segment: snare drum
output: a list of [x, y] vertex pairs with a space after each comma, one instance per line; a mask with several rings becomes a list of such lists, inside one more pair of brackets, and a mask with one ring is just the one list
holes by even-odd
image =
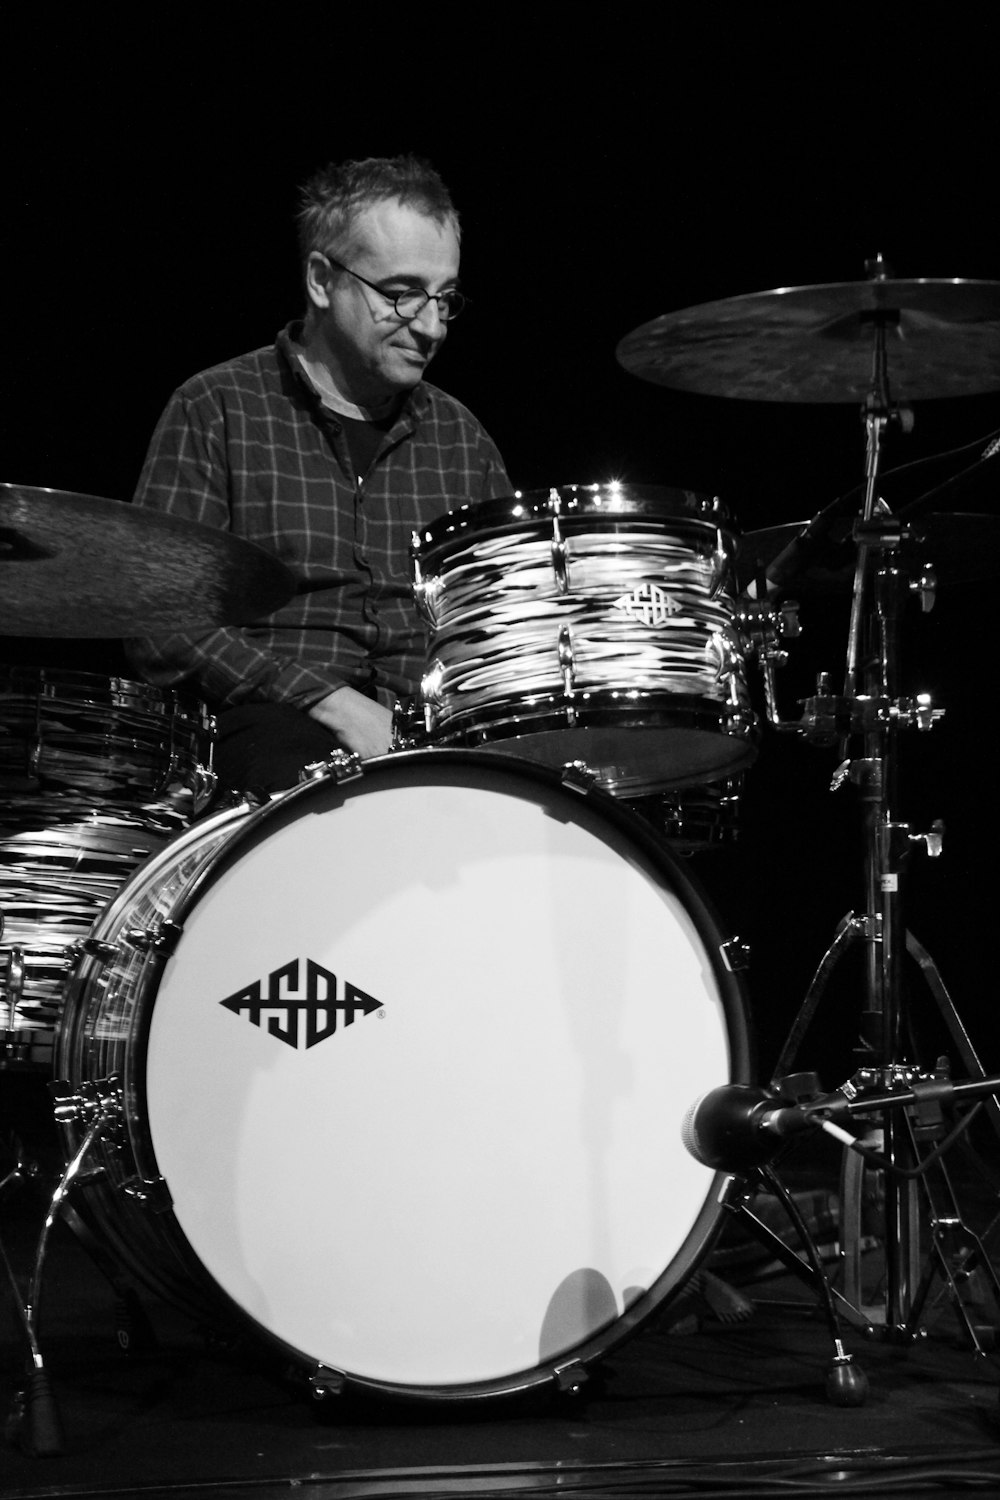
[[[424, 1400], [493, 1397], [576, 1378], [680, 1289], [720, 1222], [713, 1176], [683, 1149], [680, 1126], [692, 1100], [725, 1079], [746, 1077], [748, 1046], [741, 987], [726, 965], [726, 943], [694, 885], [655, 835], [601, 791], [569, 791], [555, 772], [491, 752], [427, 750], [390, 755], [341, 782], [331, 770], [253, 811], [230, 810], [191, 827], [135, 875], [97, 925], [71, 984], [59, 1046], [59, 1070], [84, 1097], [112, 1074], [120, 1079], [120, 1125], [97, 1150], [107, 1174], [87, 1187], [88, 1217], [138, 1279], [198, 1315], [248, 1326], [320, 1389], [339, 1386]], [[73, 1151], [85, 1132], [85, 1111], [66, 1139]]]
[[582, 760], [612, 794], [628, 797], [730, 777], [753, 760], [756, 722], [749, 700], [741, 639], [733, 624], [731, 576], [736, 537], [719, 500], [676, 489], [608, 484], [554, 488], [464, 507], [437, 520], [412, 540], [415, 598], [431, 629], [427, 670], [421, 688], [425, 732], [434, 745], [489, 745], [553, 765]]

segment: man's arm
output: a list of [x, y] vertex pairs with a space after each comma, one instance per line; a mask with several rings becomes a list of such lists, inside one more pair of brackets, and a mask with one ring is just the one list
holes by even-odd
[[[230, 705], [251, 699], [284, 702], [304, 707], [339, 685], [336, 672], [322, 673], [260, 645], [242, 629], [227, 626], [197, 636], [183, 631], [126, 641], [127, 656], [145, 680], [159, 687], [192, 678], [207, 697]], [[162, 416], [152, 438], [133, 503], [219, 529], [232, 530], [230, 465], [225, 441], [226, 413], [211, 391], [192, 391], [190, 386], [175, 393]]]

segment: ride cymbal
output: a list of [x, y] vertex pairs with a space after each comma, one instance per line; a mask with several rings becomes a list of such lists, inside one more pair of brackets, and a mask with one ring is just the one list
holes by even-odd
[[253, 543], [199, 524], [97, 496], [3, 483], [0, 487], [0, 634], [55, 637], [122, 637], [178, 630], [198, 630], [250, 621], [272, 612], [294, 593], [294, 580], [283, 563]]
[[875, 325], [883, 323], [886, 333], [887, 368], [891, 395], [897, 401], [963, 396], [1000, 389], [1000, 282], [953, 279], [883, 280], [784, 288], [725, 299], [666, 314], [638, 327], [618, 344], [617, 359], [628, 372], [654, 383], [700, 394], [755, 401], [814, 403], [861, 403], [872, 386]]

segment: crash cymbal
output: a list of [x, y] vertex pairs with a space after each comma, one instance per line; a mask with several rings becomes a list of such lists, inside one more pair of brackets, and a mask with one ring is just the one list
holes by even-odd
[[57, 637], [120, 637], [205, 628], [248, 621], [266, 615], [286, 601], [295, 590], [292, 576], [281, 562], [254, 544], [206, 526], [95, 496], [5, 483], [0, 486], [0, 634]]
[[[905, 571], [915, 578], [927, 565], [932, 566], [939, 583], [971, 582], [995, 576], [1000, 556], [1000, 516], [974, 513], [935, 513], [906, 522], [906, 535], [894, 551]], [[850, 516], [831, 522], [821, 539], [802, 560], [801, 570], [789, 575], [782, 584], [782, 593], [810, 594], [851, 589], [858, 552], [851, 536], [855, 518]], [[765, 571], [801, 534], [807, 523], [801, 521], [745, 533], [740, 541], [736, 566], [737, 586], [742, 591], [754, 583], [761, 568]]]
[[665, 314], [639, 327], [619, 342], [616, 358], [628, 372], [657, 384], [706, 395], [770, 402], [837, 403], [863, 401], [871, 388], [875, 322], [885, 321], [887, 366], [891, 396], [898, 401], [970, 395], [1000, 389], [1000, 281], [926, 280], [874, 280], [785, 288], [725, 299]]

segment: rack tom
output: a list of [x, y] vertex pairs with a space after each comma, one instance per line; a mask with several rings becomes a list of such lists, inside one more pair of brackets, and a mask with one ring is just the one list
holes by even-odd
[[439, 518], [412, 539], [415, 599], [430, 628], [428, 659], [420, 693], [425, 733], [432, 744], [467, 747], [486, 744], [553, 765], [582, 761], [614, 795], [632, 798], [671, 788], [728, 779], [748, 765], [756, 753], [756, 725], [748, 694], [742, 642], [734, 626], [732, 569], [737, 536], [719, 499], [685, 490], [611, 483], [556, 487], [462, 507]]

